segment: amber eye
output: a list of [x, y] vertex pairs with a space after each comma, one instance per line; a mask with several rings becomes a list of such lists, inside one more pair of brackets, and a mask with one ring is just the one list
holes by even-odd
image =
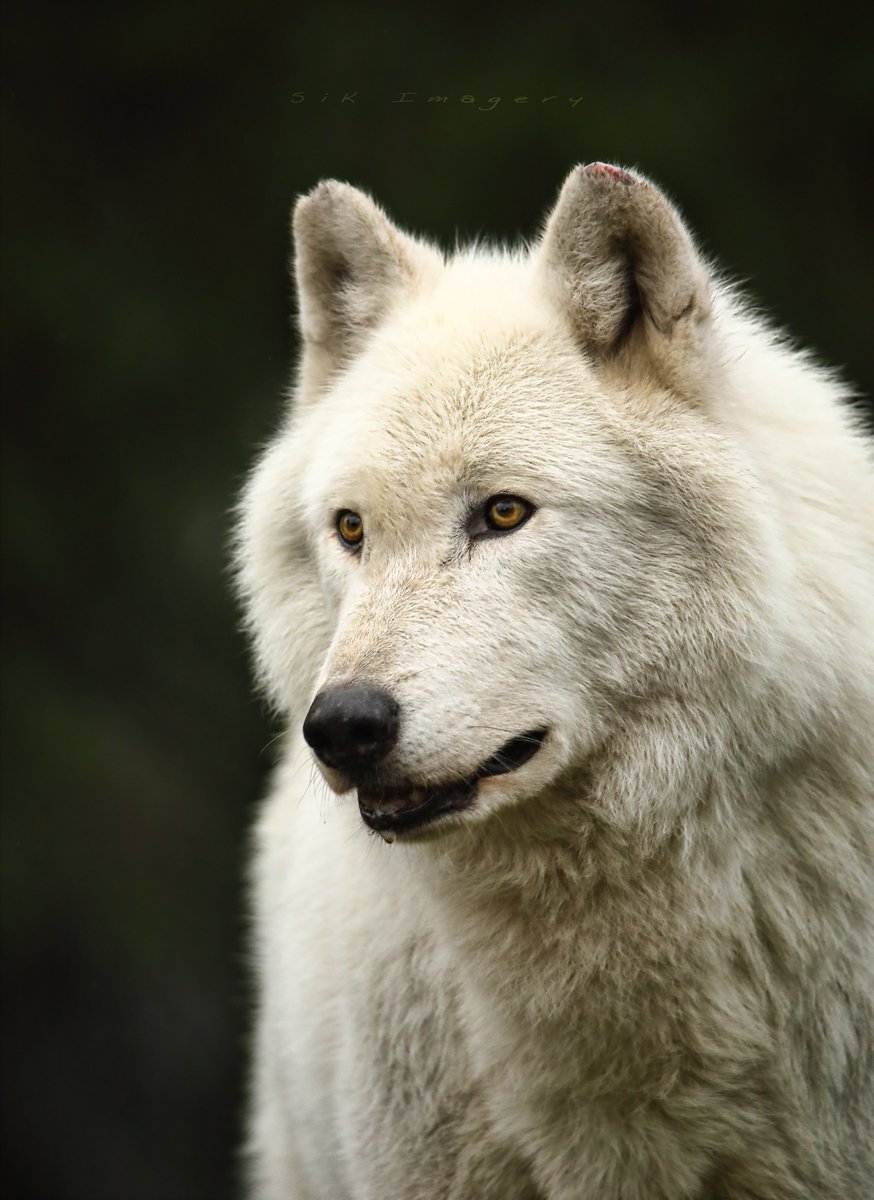
[[343, 510], [337, 514], [336, 527], [340, 540], [345, 547], [353, 550], [358, 548], [363, 539], [363, 522], [360, 515], [350, 510]]
[[533, 511], [533, 505], [517, 496], [507, 495], [498, 495], [488, 501], [485, 507], [485, 516], [488, 527], [498, 531], [507, 531], [517, 528], [529, 518]]

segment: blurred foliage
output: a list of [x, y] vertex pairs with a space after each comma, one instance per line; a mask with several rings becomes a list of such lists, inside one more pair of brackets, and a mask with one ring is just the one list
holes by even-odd
[[4, 952], [3, 1177], [11, 1196], [92, 1200], [220, 1199], [234, 1195], [247, 1009], [242, 925], [245, 830], [270, 760], [271, 726], [253, 698], [226, 567], [229, 512], [254, 452], [275, 424], [293, 345], [286, 266], [288, 204], [321, 177], [338, 176], [368, 187], [401, 223], [450, 243], [458, 236], [531, 237], [570, 165], [595, 158], [639, 166], [676, 196], [706, 248], [791, 330], [869, 392], [874, 374], [868, 305], [872, 268], [869, 179], [862, 156], [871, 136], [871, 8], [709, 7], [697, 4], [507, 5], [489, 14], [448, 6], [366, 10], [332, 2], [300, 8], [272, 2], [10, 3], [4, 14], [2, 109], [3, 239], [4, 550], [2, 920]]

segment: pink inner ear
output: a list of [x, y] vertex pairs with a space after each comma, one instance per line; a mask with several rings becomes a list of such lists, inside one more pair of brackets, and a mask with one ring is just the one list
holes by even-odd
[[586, 166], [585, 171], [591, 174], [606, 174], [627, 185], [637, 182], [636, 177], [629, 172], [615, 166], [601, 162], [595, 162]]

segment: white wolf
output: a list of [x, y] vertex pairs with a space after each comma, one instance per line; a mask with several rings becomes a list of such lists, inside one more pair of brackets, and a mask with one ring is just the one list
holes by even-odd
[[284, 755], [257, 824], [253, 875], [258, 1009], [248, 1148], [252, 1196], [265, 1200], [866, 1200], [874, 1182], [874, 978], [872, 852], [874, 749], [874, 492], [869, 448], [832, 377], [773, 337], [709, 271], [674, 208], [645, 178], [598, 163], [571, 171], [537, 245], [514, 252], [474, 247], [449, 257], [398, 230], [366, 195], [327, 181], [299, 201], [294, 217], [302, 354], [291, 414], [254, 471], [241, 506], [238, 566], [262, 682], [289, 725]]

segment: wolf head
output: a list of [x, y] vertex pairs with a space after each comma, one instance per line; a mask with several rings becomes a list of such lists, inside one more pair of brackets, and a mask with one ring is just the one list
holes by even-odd
[[241, 505], [239, 572], [263, 684], [292, 725], [301, 726], [327, 783], [339, 793], [356, 788], [364, 821], [388, 835], [485, 819], [529, 805], [568, 804], [587, 778], [592, 805], [593, 763], [614, 774], [610, 805], [639, 813], [656, 796], [664, 813], [677, 776], [728, 732], [718, 717], [755, 689], [747, 667], [765, 657], [767, 535], [759, 526], [750, 481], [719, 426], [724, 395], [712, 280], [676, 210], [649, 181], [618, 168], [595, 164], [572, 170], [535, 246], [515, 252], [476, 248], [445, 258], [433, 247], [398, 230], [367, 196], [344, 183], [325, 182], [298, 202], [293, 219], [302, 355], [289, 418], [255, 470]]

